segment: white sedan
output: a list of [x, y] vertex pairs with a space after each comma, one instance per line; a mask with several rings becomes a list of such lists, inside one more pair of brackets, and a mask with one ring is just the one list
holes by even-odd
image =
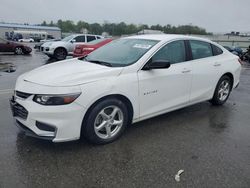
[[18, 42], [30, 42], [30, 43], [34, 42], [34, 39], [30, 38], [22, 38], [24, 39], [19, 39]]
[[129, 124], [137, 122], [200, 102], [209, 100], [213, 105], [221, 105], [226, 102], [231, 92], [239, 83], [241, 64], [237, 57], [229, 52], [221, 46], [209, 40], [187, 36], [175, 35], [144, 35], [124, 38], [116, 40], [100, 48], [83, 58], [67, 60], [52, 64], [43, 66], [20, 76], [16, 83], [15, 94], [10, 101], [16, 124], [29, 135], [40, 138], [49, 139], [55, 142], [61, 142], [79, 139], [82, 134], [91, 143], [102, 144], [111, 142], [118, 138]]

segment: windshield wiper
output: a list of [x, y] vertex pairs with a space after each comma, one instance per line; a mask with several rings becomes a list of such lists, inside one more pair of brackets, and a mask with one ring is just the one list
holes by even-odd
[[84, 59], [89, 62], [98, 64], [110, 67], [112, 67], [112, 64], [107, 62], [95, 60], [90, 60]]

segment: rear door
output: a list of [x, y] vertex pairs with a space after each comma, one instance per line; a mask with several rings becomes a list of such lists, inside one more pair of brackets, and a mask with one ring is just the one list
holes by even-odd
[[220, 52], [219, 51], [215, 57], [214, 54], [214, 50], [212, 45], [208, 42], [196, 40], [189, 40], [192, 57], [193, 77], [190, 99], [190, 102], [193, 103], [202, 101], [210, 99], [213, 95], [214, 90], [219, 79], [221, 72]]
[[186, 52], [185, 47], [185, 42], [182, 40], [178, 40], [167, 44], [158, 51], [149, 61], [162, 60], [170, 61], [171, 65], [169, 68], [165, 69], [139, 70], [138, 74], [139, 86], [140, 108], [140, 114], [141, 118], [149, 117], [155, 114], [155, 113], [159, 113], [183, 106], [187, 104], [189, 100], [190, 90], [192, 78], [192, 64], [188, 61]]

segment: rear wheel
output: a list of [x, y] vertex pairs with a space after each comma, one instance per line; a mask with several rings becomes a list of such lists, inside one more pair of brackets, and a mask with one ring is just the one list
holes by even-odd
[[66, 59], [67, 55], [67, 51], [63, 48], [57, 48], [54, 53], [54, 57], [58, 60], [62, 60]]
[[16, 47], [14, 51], [15, 53], [15, 54], [19, 55], [23, 54], [23, 49], [20, 47]]
[[123, 102], [119, 100], [114, 98], [110, 98], [102, 101], [95, 105], [87, 115], [88, 115], [83, 125], [82, 132], [86, 139], [92, 143], [97, 144], [106, 144], [111, 142], [115, 140], [119, 137], [120, 137], [123, 132], [125, 129], [129, 121], [128, 120], [128, 111], [126, 106]]
[[216, 87], [213, 98], [212, 99], [210, 102], [214, 105], [223, 105], [227, 100], [230, 94], [232, 87], [232, 83], [233, 83], [230, 77], [226, 75], [224, 75], [219, 81]]

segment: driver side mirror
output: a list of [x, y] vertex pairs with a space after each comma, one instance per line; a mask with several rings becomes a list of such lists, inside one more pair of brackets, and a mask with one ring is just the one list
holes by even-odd
[[143, 68], [142, 70], [146, 70], [157, 69], [165, 69], [169, 68], [171, 64], [170, 63], [169, 61], [165, 60], [158, 60], [152, 61], [152, 60], [146, 64]]
[[76, 41], [77, 40], [73, 39], [72, 38], [71, 43], [75, 43]]

